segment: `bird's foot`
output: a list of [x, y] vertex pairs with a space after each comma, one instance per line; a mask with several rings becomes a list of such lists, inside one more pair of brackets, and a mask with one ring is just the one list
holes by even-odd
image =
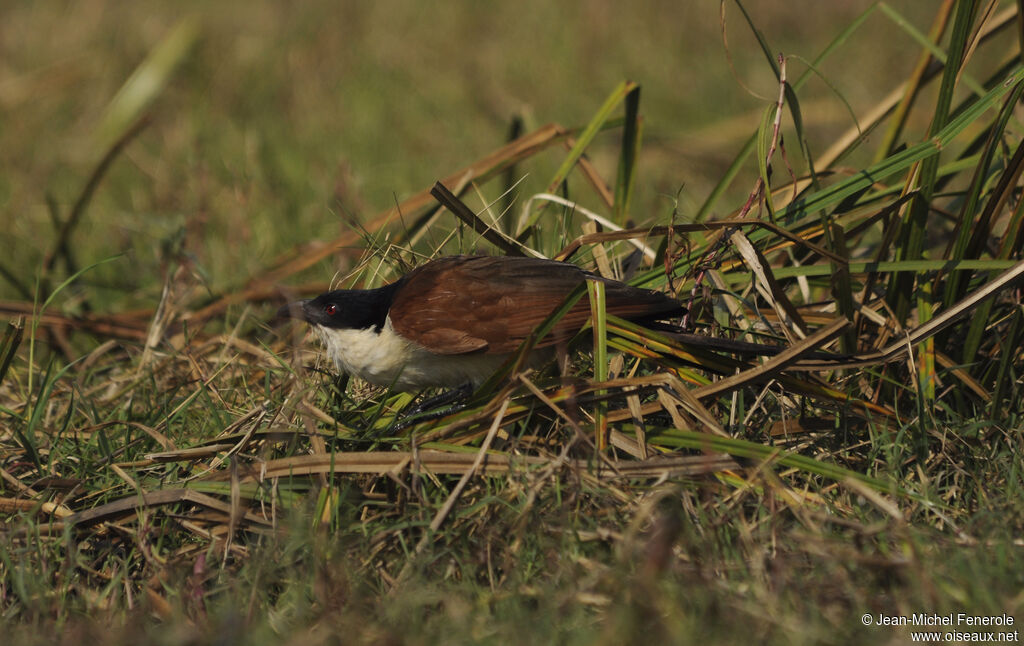
[[401, 431], [417, 423], [439, 419], [462, 410], [467, 406], [465, 402], [473, 392], [472, 384], [467, 383], [460, 386], [427, 398], [403, 411], [392, 425], [391, 429], [395, 431]]

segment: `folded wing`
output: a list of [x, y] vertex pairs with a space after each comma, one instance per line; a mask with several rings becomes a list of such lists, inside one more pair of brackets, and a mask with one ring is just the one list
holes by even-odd
[[[389, 316], [397, 333], [438, 354], [507, 353], [514, 351], [584, 280], [598, 280], [606, 284], [606, 308], [608, 313], [631, 320], [650, 320], [682, 314], [685, 310], [678, 301], [660, 292], [642, 289], [592, 275], [571, 264], [541, 259], [514, 257], [451, 256], [422, 265], [405, 277], [403, 287], [390, 306]], [[590, 317], [590, 304], [584, 296], [558, 323], [550, 335], [538, 343], [538, 347], [552, 345], [577, 333]]]

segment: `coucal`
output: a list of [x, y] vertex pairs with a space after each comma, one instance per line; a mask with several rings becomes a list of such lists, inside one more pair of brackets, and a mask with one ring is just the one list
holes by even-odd
[[[407, 391], [435, 387], [478, 386], [489, 377], [515, 352], [527, 337], [587, 279], [605, 284], [606, 312], [635, 322], [652, 322], [682, 315], [686, 310], [680, 302], [664, 293], [635, 287], [586, 272], [573, 264], [550, 260], [521, 257], [461, 256], [442, 257], [424, 264], [393, 283], [376, 289], [332, 291], [281, 307], [279, 316], [303, 319], [311, 324], [338, 369], [374, 384]], [[536, 365], [552, 355], [552, 347], [578, 334], [591, 315], [589, 301], [584, 297], [557, 323], [553, 330], [536, 344], [530, 362]]]

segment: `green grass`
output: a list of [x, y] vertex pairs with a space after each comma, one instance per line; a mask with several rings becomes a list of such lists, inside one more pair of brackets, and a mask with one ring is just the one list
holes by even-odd
[[[6, 11], [0, 60], [0, 200], [7, 244], [0, 265], [0, 445], [0, 616], [8, 643], [627, 643], [871, 643], [909, 640], [909, 629], [862, 625], [861, 615], [965, 614], [1022, 616], [1024, 529], [1019, 281], [1009, 281], [982, 303], [965, 300], [1021, 269], [1019, 71], [1012, 18], [973, 48], [981, 16], [955, 8], [938, 43], [923, 43], [939, 9], [922, 3], [726, 6], [728, 54], [722, 48], [717, 6], [537, 3], [513, 6], [232, 3], [23, 5]], [[449, 186], [486, 223], [508, 203], [501, 230], [551, 257], [585, 235], [570, 260], [688, 300], [695, 333], [787, 345], [795, 356], [760, 362], [682, 343], [603, 314], [599, 290], [591, 294], [597, 341], [573, 356], [570, 380], [543, 372], [493, 380], [460, 413], [399, 428], [392, 424], [412, 398], [337, 379], [295, 328], [266, 325], [277, 303], [329, 284], [382, 284], [428, 256], [495, 249], [468, 223], [411, 197], [501, 146], [516, 115], [526, 133], [555, 121], [563, 133], [466, 187]], [[594, 228], [584, 209], [628, 228], [655, 256], [634, 270], [633, 245]], [[910, 109], [872, 120], [872, 110], [904, 80]], [[841, 349], [860, 361], [843, 369], [807, 365], [812, 351]], [[968, 64], [912, 75], [922, 47]], [[578, 211], [531, 197], [543, 190], [580, 205]], [[464, 475], [486, 445], [487, 459], [477, 475]], [[838, 147], [854, 122], [864, 135]], [[790, 83], [778, 113], [779, 73]]]

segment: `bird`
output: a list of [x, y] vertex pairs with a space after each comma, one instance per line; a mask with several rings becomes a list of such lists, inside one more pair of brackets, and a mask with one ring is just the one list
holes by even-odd
[[[681, 302], [663, 292], [639, 288], [583, 270], [573, 263], [519, 256], [456, 255], [437, 258], [419, 266], [396, 281], [379, 288], [336, 290], [282, 306], [277, 317], [303, 320], [311, 325], [337, 369], [376, 385], [404, 391], [444, 388], [473, 390], [494, 374], [520, 347], [533, 331], [587, 280], [605, 284], [606, 313], [639, 323], [653, 322], [683, 315], [687, 311]], [[530, 365], [538, 365], [554, 356], [554, 348], [576, 336], [592, 315], [587, 299], [581, 299], [557, 322], [549, 334], [537, 341], [529, 358]]]

